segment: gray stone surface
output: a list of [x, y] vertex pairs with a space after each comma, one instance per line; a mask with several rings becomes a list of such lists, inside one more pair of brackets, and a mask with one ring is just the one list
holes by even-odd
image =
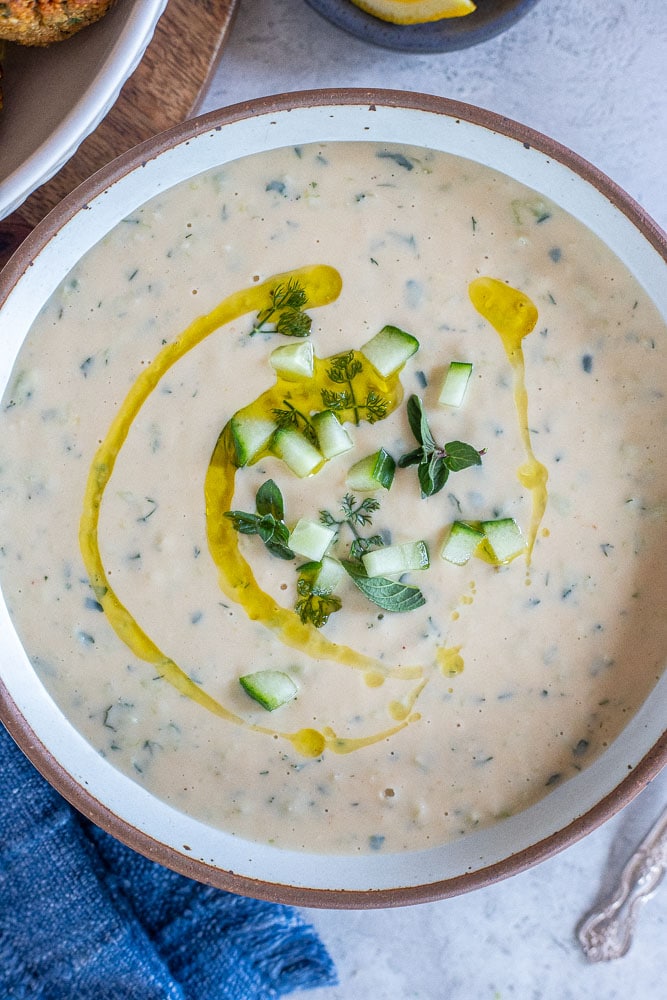
[[[593, 163], [634, 197], [663, 228], [667, 228], [667, 85], [667, 1], [653, 0], [639, 4], [622, 0], [543, 0], [505, 34], [473, 49], [434, 55], [405, 54], [370, 46], [330, 24], [301, 0], [242, 0], [230, 38], [202, 111], [265, 95], [316, 87], [377, 86], [432, 93], [480, 105], [543, 131]], [[644, 907], [631, 951], [621, 960], [596, 966], [585, 961], [574, 932], [584, 912], [605, 892], [667, 798], [667, 774], [663, 774], [626, 809], [578, 844], [533, 869], [495, 886], [452, 899], [415, 907], [369, 911], [310, 911], [339, 968], [340, 986], [308, 993], [314, 1000], [544, 1000], [661, 1000], [665, 995], [664, 958], [667, 945], [667, 885]]]

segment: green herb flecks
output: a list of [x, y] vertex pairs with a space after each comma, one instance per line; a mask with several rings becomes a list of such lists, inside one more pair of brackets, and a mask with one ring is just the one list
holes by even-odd
[[154, 515], [157, 510], [159, 505], [156, 501], [148, 497], [144, 497], [147, 504], [151, 505], [149, 509], [142, 515], [137, 517], [136, 519], [138, 523], [145, 523]]
[[388, 150], [381, 150], [376, 153], [377, 159], [386, 159], [394, 161], [399, 166], [408, 171], [411, 171], [414, 167], [414, 162], [402, 153]]
[[407, 413], [410, 426], [419, 446], [415, 449], [399, 458], [398, 464], [402, 469], [416, 464], [422, 497], [429, 497], [442, 490], [451, 472], [457, 472], [473, 466], [481, 465], [481, 459], [487, 449], [479, 451], [472, 446], [460, 441], [451, 441], [440, 447], [436, 442], [430, 430], [421, 399], [413, 394], [407, 402]]
[[363, 419], [373, 423], [387, 416], [388, 401], [375, 390], [370, 388], [363, 400], [357, 400], [353, 383], [355, 378], [363, 371], [363, 364], [355, 355], [353, 350], [333, 358], [326, 374], [332, 382], [345, 387], [337, 392], [326, 388], [322, 389], [322, 400], [325, 407], [337, 413], [349, 410], [356, 425]]
[[274, 331], [286, 336], [302, 338], [309, 336], [313, 319], [303, 309], [307, 302], [307, 294], [297, 279], [291, 279], [286, 283], [282, 282], [270, 291], [270, 304], [258, 313], [250, 335], [260, 332], [272, 332], [267, 328], [267, 324], [275, 324]]
[[289, 560], [295, 558], [295, 553], [288, 547], [289, 531], [284, 521], [284, 507], [283, 498], [280, 490], [273, 480], [267, 480], [258, 490], [256, 496], [256, 514], [240, 511], [227, 511], [224, 516], [232, 519], [234, 527], [239, 533], [249, 535], [258, 535], [270, 553], [279, 558]]

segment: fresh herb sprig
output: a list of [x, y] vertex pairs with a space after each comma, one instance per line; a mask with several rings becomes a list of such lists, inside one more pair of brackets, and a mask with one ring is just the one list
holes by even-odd
[[338, 392], [323, 387], [321, 394], [324, 407], [338, 413], [349, 410], [356, 426], [362, 418], [372, 423], [382, 419], [387, 415], [388, 403], [375, 389], [370, 389], [363, 400], [358, 400], [353, 383], [355, 379], [363, 370], [363, 363], [354, 356], [354, 351], [350, 351], [333, 358], [327, 372], [328, 377], [334, 384], [346, 386]]
[[327, 510], [320, 511], [320, 521], [329, 526], [348, 525], [354, 537], [350, 547], [349, 558], [340, 559], [341, 564], [354, 584], [372, 603], [389, 612], [408, 612], [425, 604], [425, 598], [418, 587], [404, 584], [381, 577], [368, 577], [362, 561], [363, 554], [384, 544], [384, 539], [379, 533], [366, 538], [359, 534], [359, 527], [371, 526], [374, 513], [380, 508], [380, 501], [369, 496], [358, 503], [355, 496], [347, 493], [339, 505], [344, 517], [337, 519]]
[[295, 407], [287, 399], [283, 399], [284, 408], [274, 408], [272, 412], [278, 428], [292, 428], [300, 430], [304, 437], [312, 444], [316, 447], [318, 442], [317, 433], [311, 421], [308, 417]]
[[294, 559], [296, 554], [288, 547], [289, 531], [284, 520], [284, 504], [281, 492], [273, 480], [267, 480], [258, 490], [256, 496], [256, 514], [240, 511], [227, 511], [224, 516], [232, 519], [235, 530], [242, 534], [259, 536], [267, 548], [274, 556], [286, 560]]
[[[342, 600], [328, 589], [319, 588], [313, 579], [312, 564], [306, 564], [301, 570], [297, 583], [297, 592], [298, 596], [295, 606], [295, 610], [303, 624], [311, 623], [315, 628], [322, 628], [329, 619], [330, 615], [340, 610], [342, 606]], [[318, 568], [321, 564], [315, 564]]]
[[362, 537], [359, 532], [358, 527], [365, 527], [371, 525], [373, 515], [380, 507], [380, 501], [371, 497], [364, 498], [359, 504], [353, 494], [347, 493], [339, 504], [343, 515], [342, 519], [337, 519], [327, 510], [320, 510], [320, 522], [330, 527], [348, 525], [354, 537], [350, 550], [351, 559], [360, 559], [363, 554], [371, 549], [382, 546], [385, 542], [380, 534], [376, 534], [369, 537]]
[[298, 280], [290, 278], [287, 283], [281, 282], [270, 291], [270, 304], [258, 313], [254, 324], [250, 332], [251, 336], [259, 332], [267, 332], [267, 324], [275, 322], [275, 331], [286, 336], [302, 338], [309, 336], [312, 324], [312, 318], [302, 310], [307, 302], [307, 294]]
[[422, 497], [429, 497], [442, 490], [451, 472], [457, 472], [473, 466], [481, 465], [482, 457], [485, 453], [485, 449], [479, 451], [472, 446], [460, 441], [451, 441], [440, 447], [436, 442], [430, 429], [421, 399], [413, 394], [407, 402], [408, 421], [419, 446], [399, 459], [398, 464], [402, 469], [416, 464]]

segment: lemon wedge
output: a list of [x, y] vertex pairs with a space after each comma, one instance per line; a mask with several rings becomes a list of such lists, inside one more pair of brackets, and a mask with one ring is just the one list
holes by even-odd
[[351, 0], [355, 5], [366, 12], [380, 19], [397, 24], [406, 25], [430, 22], [448, 18], [462, 17], [475, 11], [476, 5], [470, 0]]

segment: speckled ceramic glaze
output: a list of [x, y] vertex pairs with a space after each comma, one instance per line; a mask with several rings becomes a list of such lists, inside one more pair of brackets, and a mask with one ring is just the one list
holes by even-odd
[[[461, 893], [512, 875], [546, 858], [580, 838], [627, 803], [656, 775], [667, 759], [664, 708], [667, 680], [665, 675], [618, 739], [588, 768], [525, 811], [437, 848], [392, 855], [374, 854], [347, 856], [290, 851], [243, 840], [199, 822], [162, 802], [115, 769], [82, 738], [57, 707], [35, 674], [16, 634], [4, 600], [0, 599], [0, 711], [4, 723], [33, 762], [70, 801], [99, 824], [139, 851], [183, 873], [222, 888], [270, 899], [326, 907], [373, 907], [420, 902]], [[660, 311], [667, 318], [667, 246], [664, 235], [637, 205], [597, 170], [556, 143], [521, 125], [469, 106], [422, 95], [388, 91], [341, 90], [288, 94], [236, 106], [193, 120], [131, 151], [74, 192], [39, 226], [3, 272], [0, 287], [0, 394], [8, 383], [16, 355], [42, 305], [82, 255], [139, 206], [155, 194], [210, 168], [255, 152], [318, 141], [371, 140], [424, 146], [466, 157], [502, 171], [557, 202], [595, 232], [636, 275]]]
[[539, 0], [478, 0], [476, 11], [463, 17], [450, 18], [418, 25], [399, 25], [384, 21], [363, 11], [348, 0], [305, 0], [309, 5], [338, 27], [367, 42], [399, 51], [421, 53], [432, 53], [454, 51], [483, 43], [507, 30], [531, 9]]

